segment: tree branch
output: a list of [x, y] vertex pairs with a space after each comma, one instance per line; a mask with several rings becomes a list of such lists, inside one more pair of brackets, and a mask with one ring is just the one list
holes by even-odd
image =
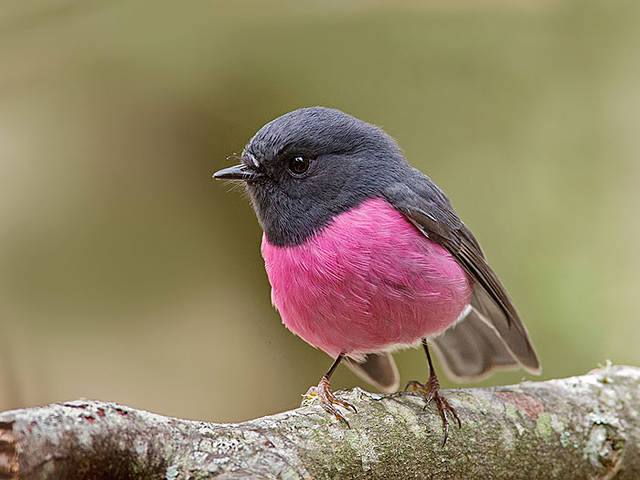
[[316, 405], [236, 424], [220, 424], [174, 419], [105, 402], [79, 401], [0, 413], [0, 479], [64, 479], [105, 478], [116, 479], [275, 478], [289, 479], [382, 478], [390, 479], [423, 478], [557, 478], [640, 479], [640, 368], [620, 366], [602, 368], [580, 377], [493, 388], [451, 390], [445, 393], [464, 421], [462, 430], [453, 427], [447, 444], [443, 448], [441, 420], [432, 405], [423, 410], [424, 399], [416, 394], [406, 393], [383, 396], [357, 389], [341, 392], [338, 396], [356, 405], [358, 414], [347, 413], [352, 429], [332, 419]]

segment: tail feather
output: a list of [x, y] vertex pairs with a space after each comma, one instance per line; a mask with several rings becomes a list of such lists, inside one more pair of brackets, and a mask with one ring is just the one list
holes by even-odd
[[462, 320], [439, 336], [430, 340], [447, 374], [455, 380], [466, 380], [483, 378], [495, 369], [515, 369], [519, 367], [519, 363], [507, 347], [499, 334], [491, 324], [482, 319], [482, 315], [473, 307], [468, 315]]
[[516, 316], [509, 321], [504, 311], [493, 299], [482, 286], [476, 283], [473, 290], [473, 294], [471, 300], [471, 306], [478, 317], [498, 335], [511, 355], [515, 358], [526, 371], [535, 374], [541, 373], [540, 363], [529, 336], [526, 328], [520, 319]]

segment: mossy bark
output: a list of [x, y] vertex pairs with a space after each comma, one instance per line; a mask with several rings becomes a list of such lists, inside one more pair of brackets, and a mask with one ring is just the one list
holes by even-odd
[[342, 392], [338, 395], [358, 407], [358, 414], [346, 412], [351, 429], [331, 418], [318, 406], [306, 406], [298, 409], [237, 424], [217, 424], [169, 418], [107, 402], [79, 401], [0, 413], [0, 479], [81, 479], [89, 478], [132, 479], [156, 478], [172, 480], [204, 478], [327, 479], [377, 478], [390, 479], [424, 478], [587, 479], [640, 479], [640, 368], [620, 366], [599, 369], [579, 377], [493, 388], [451, 390], [444, 392], [463, 420], [462, 430], [453, 427], [443, 448], [441, 420], [432, 405], [424, 409], [424, 398], [408, 393], [382, 396], [357, 389]]

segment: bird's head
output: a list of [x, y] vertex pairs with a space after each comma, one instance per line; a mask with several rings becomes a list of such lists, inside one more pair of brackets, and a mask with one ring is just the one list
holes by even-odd
[[243, 150], [241, 164], [215, 172], [214, 178], [245, 181], [257, 216], [270, 243], [277, 245], [295, 245], [301, 243], [335, 216], [356, 206], [366, 199], [377, 197], [389, 182], [401, 177], [407, 165], [395, 141], [381, 129], [338, 110], [321, 107], [312, 107], [295, 110], [273, 120], [265, 125], [256, 133]]

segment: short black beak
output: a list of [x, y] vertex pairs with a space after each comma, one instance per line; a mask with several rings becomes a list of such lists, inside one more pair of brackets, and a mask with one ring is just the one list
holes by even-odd
[[214, 179], [225, 179], [242, 180], [246, 180], [256, 177], [255, 173], [249, 171], [247, 165], [243, 164], [240, 164], [220, 170], [214, 173], [213, 176]]

